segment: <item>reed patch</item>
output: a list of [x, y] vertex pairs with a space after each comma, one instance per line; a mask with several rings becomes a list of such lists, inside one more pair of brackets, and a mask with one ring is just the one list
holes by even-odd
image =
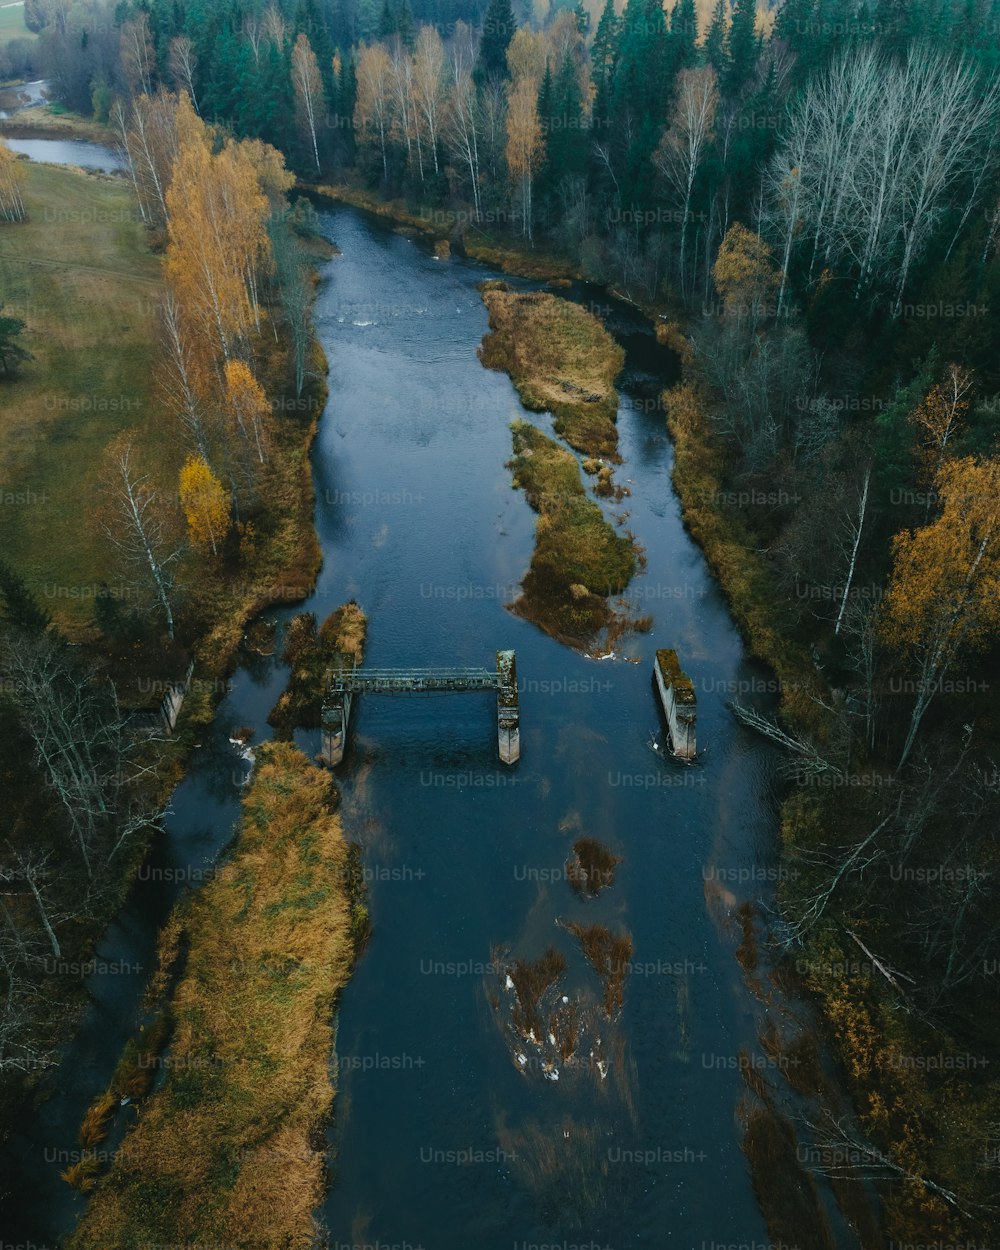
[[604, 457], [620, 463], [616, 417], [619, 397], [613, 382], [624, 367], [625, 353], [594, 314], [576, 304], [547, 292], [515, 293], [502, 282], [484, 282], [481, 294], [489, 312], [491, 333], [484, 337], [479, 356], [486, 367], [508, 373], [526, 409], [553, 413], [556, 432], [574, 449], [593, 457]]
[[310, 1247], [318, 1233], [314, 1217], [325, 1187], [322, 1132], [332, 1110], [334, 1094], [330, 1071], [336, 998], [350, 975], [363, 923], [359, 923], [360, 902], [352, 888], [351, 854], [342, 831], [328, 777], [291, 744], [276, 742], [260, 746], [256, 774], [244, 800], [241, 830], [229, 860], [212, 880], [183, 904], [166, 930], [161, 958], [169, 962], [183, 946], [185, 963], [168, 1002], [174, 1034], [161, 1086], [144, 1101], [140, 1117], [118, 1149], [69, 1245], [75, 1250], [185, 1242], [243, 1245], [249, 1227], [259, 1247]]

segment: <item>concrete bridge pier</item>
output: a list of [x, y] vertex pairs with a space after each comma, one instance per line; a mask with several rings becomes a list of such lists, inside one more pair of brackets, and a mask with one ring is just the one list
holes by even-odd
[[352, 693], [348, 691], [336, 691], [329, 693], [323, 704], [321, 727], [321, 749], [320, 753], [323, 764], [331, 769], [342, 762], [345, 751], [352, 698]]
[[520, 756], [519, 727], [519, 697], [517, 683], [515, 654], [514, 650], [499, 650], [497, 654], [497, 673], [498, 743], [500, 759], [504, 764], [511, 765], [517, 762]]

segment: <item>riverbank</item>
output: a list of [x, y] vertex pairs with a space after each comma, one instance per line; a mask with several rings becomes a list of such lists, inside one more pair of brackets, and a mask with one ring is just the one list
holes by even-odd
[[[83, 658], [116, 682], [122, 707], [147, 707], [194, 660], [193, 679], [172, 738], [142, 747], [143, 795], [151, 811], [165, 807], [224, 695], [249, 622], [268, 607], [303, 600], [313, 587], [321, 562], [313, 515], [315, 499], [309, 453], [326, 399], [326, 362], [318, 341], [311, 344], [309, 373], [302, 395], [295, 395], [289, 349], [283, 333], [263, 338], [256, 365], [273, 414], [271, 450], [250, 541], [232, 542], [218, 561], [190, 550], [179, 564], [178, 579], [185, 591], [176, 644], [169, 646], [143, 614], [135, 587], [122, 584], [101, 511], [105, 448], [119, 433], [130, 432], [141, 468], [167, 510], [177, 509], [176, 481], [184, 452], [175, 421], [165, 412], [156, 382], [159, 365], [157, 317], [164, 300], [160, 258], [151, 250], [125, 180], [25, 162], [28, 220], [0, 230], [0, 276], [7, 312], [28, 322], [24, 339], [35, 357], [0, 388], [8, 418], [0, 432], [5, 558], [24, 577], [29, 591]], [[156, 834], [152, 826], [132, 834], [81, 913], [77, 882], [66, 880], [68, 923], [58, 926], [64, 975], [37, 972], [30, 1042], [44, 1055], [68, 1038], [86, 1005], [85, 984], [73, 970], [85, 966], [112, 919], [123, 906]], [[5, 728], [5, 749], [16, 750], [24, 765], [10, 768], [18, 783], [2, 787], [0, 815], [8, 829], [61, 828], [45, 805], [49, 791], [35, 773], [28, 741]], [[45, 1087], [47, 1060], [6, 1078], [0, 1098], [5, 1116]], [[97, 625], [97, 610], [115, 605], [124, 629], [108, 632]], [[63, 887], [51, 887], [55, 906]], [[32, 849], [46, 849], [33, 834]]]
[[[0, 120], [0, 137], [31, 139], [64, 139], [83, 140], [113, 147], [118, 143], [117, 137], [109, 126], [92, 118], [87, 118], [54, 104], [42, 103], [16, 109], [10, 117]], [[9, 89], [9, 94], [14, 96], [17, 89]]]
[[476, 225], [471, 214], [458, 214], [450, 210], [425, 209], [414, 211], [405, 201], [385, 200], [373, 192], [343, 183], [336, 184], [299, 182], [299, 190], [359, 209], [396, 225], [404, 232], [411, 231], [434, 243], [445, 239], [458, 254], [490, 266], [508, 274], [536, 280], [564, 282], [584, 278], [577, 268], [565, 259], [552, 253], [518, 246], [509, 240], [496, 239]]
[[[119, 179], [25, 161], [27, 221], [5, 226], [0, 235], [0, 275], [7, 313], [25, 319], [24, 343], [34, 356], [0, 390], [11, 417], [0, 432], [6, 557], [62, 631], [75, 643], [102, 646], [94, 618], [96, 601], [113, 594], [132, 606], [135, 588], [121, 585], [115, 550], [86, 501], [101, 500], [104, 450], [118, 433], [131, 432], [143, 470], [170, 509], [185, 450], [159, 392], [158, 316], [165, 299], [160, 257], [152, 251], [127, 184]], [[201, 677], [224, 675], [249, 620], [271, 604], [299, 601], [309, 593], [321, 561], [312, 518], [314, 499], [308, 455], [326, 399], [326, 363], [319, 345], [313, 341], [304, 393], [294, 395], [286, 341], [263, 338], [257, 366], [273, 412], [273, 452], [256, 516], [252, 551], [227, 553], [220, 564], [189, 551], [178, 579], [189, 590], [187, 639]]]
[[184, 1242], [244, 1245], [250, 1229], [254, 1246], [306, 1248], [314, 1244], [326, 1173], [321, 1137], [335, 1100], [330, 1068], [337, 997], [350, 977], [362, 909], [353, 886], [355, 874], [339, 817], [333, 810], [331, 780], [290, 743], [267, 743], [259, 748], [255, 776], [243, 804], [243, 819], [232, 854], [216, 875], [180, 907], [162, 935], [159, 984], [176, 982], [166, 1011], [173, 1042], [163, 1056], [152, 1056], [158, 1085], [117, 1151], [69, 1245], [75, 1250]]
[[[843, 901], [798, 936], [794, 959], [776, 946], [777, 979], [797, 995], [808, 995], [817, 1006], [844, 1085], [852, 1097], [856, 1128], [832, 1099], [817, 1090], [820, 1112], [814, 1149], [817, 1169], [832, 1172], [843, 1211], [862, 1193], [862, 1175], [875, 1179], [883, 1203], [884, 1235], [897, 1244], [956, 1242], [981, 1237], [991, 1219], [974, 1160], [987, 1157], [1000, 1099], [1000, 1084], [988, 1076], [989, 1057], [968, 1055], [968, 1048], [915, 1009], [894, 970], [852, 932], [866, 920]], [[664, 394], [667, 422], [675, 450], [673, 478], [685, 521], [718, 578], [751, 649], [777, 674], [782, 722], [792, 733], [821, 746], [834, 732], [829, 693], [806, 647], [795, 640], [796, 632], [752, 534], [725, 501], [722, 454], [710, 430], [705, 408], [712, 400], [688, 380]], [[782, 803], [778, 880], [786, 914], [801, 915], [824, 885], [823, 869], [831, 843], [861, 844], [872, 829], [871, 791], [812, 784], [786, 794]], [[684, 355], [684, 342], [676, 328], [666, 332]], [[748, 1150], [759, 1146], [748, 1128]], [[983, 1205], [961, 1195], [976, 1194]]]

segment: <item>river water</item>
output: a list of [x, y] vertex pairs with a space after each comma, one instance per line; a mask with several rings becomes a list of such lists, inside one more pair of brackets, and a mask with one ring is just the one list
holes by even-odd
[[104, 172], [111, 172], [124, 168], [122, 156], [110, 147], [85, 140], [32, 138], [8, 138], [4, 141], [12, 151], [36, 161], [54, 164], [66, 165]]
[[[615, 506], [646, 551], [647, 568], [630, 587], [631, 605], [654, 618], [651, 633], [630, 637], [608, 661], [586, 660], [507, 610], [531, 556], [535, 516], [510, 482], [511, 420], [525, 414], [506, 375], [483, 370], [475, 354], [488, 323], [477, 285], [491, 272], [461, 259], [436, 262], [422, 245], [346, 207], [321, 210], [323, 231], [343, 252], [324, 268], [315, 321], [330, 363], [330, 397], [313, 453], [323, 570], [305, 607], [321, 617], [352, 596], [369, 614], [368, 663], [379, 666], [493, 665], [496, 648], [515, 648], [521, 692], [521, 763], [511, 770], [497, 762], [494, 698], [481, 694], [417, 697], [361, 696], [340, 778], [346, 831], [363, 846], [374, 934], [341, 1000], [338, 1035], [338, 1097], [328, 1142], [332, 1184], [323, 1213], [333, 1247], [359, 1243], [444, 1250], [530, 1244], [695, 1247], [769, 1243], [740, 1147], [741, 1047], [755, 1054], [764, 1012], [733, 957], [740, 938], [734, 907], [771, 890], [776, 822], [771, 751], [730, 719], [725, 702], [766, 677], [746, 656], [719, 589], [682, 525], [670, 478], [672, 451], [655, 397], [677, 368], [640, 318], [596, 289], [574, 288], [628, 349], [619, 420], [622, 481], [633, 494]], [[94, 1003], [38, 1116], [14, 1143], [23, 1182], [22, 1227], [38, 1244], [58, 1245], [83, 1202], [58, 1180], [84, 1108], [106, 1083], [135, 1017], [159, 925], [185, 882], [197, 881], [230, 839], [244, 770], [227, 738], [232, 725], [251, 724], [266, 737], [266, 715], [286, 681], [280, 662], [258, 657], [240, 667], [175, 799], [166, 835], [98, 953], [104, 964], [87, 981]], [[509, 996], [489, 967], [495, 948], [532, 960], [552, 944], [567, 957], [565, 995], [595, 1004], [598, 984], [560, 921], [600, 922], [633, 935], [635, 956], [618, 1018], [589, 1012], [586, 1036], [608, 1065], [573, 1064], [552, 1081], [532, 1059], [519, 1069], [509, 1027]], [[664, 732], [651, 684], [653, 651], [675, 646], [698, 692], [699, 764], [682, 769], [652, 751]], [[597, 837], [623, 857], [613, 886], [594, 901], [577, 898], [564, 878], [566, 855], [579, 835]], [[313, 754], [317, 736], [303, 733], [298, 742]]]

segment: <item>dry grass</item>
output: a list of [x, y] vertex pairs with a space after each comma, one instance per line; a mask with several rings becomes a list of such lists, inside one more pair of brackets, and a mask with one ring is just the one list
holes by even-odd
[[784, 709], [814, 727], [818, 721], [814, 696], [823, 693], [806, 650], [789, 639], [790, 629], [782, 627], [788, 608], [770, 587], [768, 572], [759, 551], [759, 546], [740, 519], [724, 508], [723, 456], [712, 440], [703, 411], [703, 398], [692, 384], [682, 383], [665, 393], [664, 400], [675, 453], [673, 481], [681, 501], [684, 520], [723, 587], [734, 616], [754, 653], [772, 665], [784, 690]]
[[624, 364], [625, 354], [597, 317], [578, 305], [548, 292], [514, 293], [501, 283], [485, 283], [481, 292], [489, 313], [491, 333], [485, 337], [479, 354], [485, 366], [509, 373], [523, 403], [529, 410], [553, 412], [556, 432], [573, 447], [591, 457], [602, 456], [618, 461], [616, 417], [619, 398], [614, 383]]
[[93, 1147], [105, 1139], [110, 1129], [112, 1116], [117, 1100], [111, 1092], [104, 1092], [92, 1103], [85, 1114], [79, 1132], [79, 1143], [83, 1148]]
[[332, 666], [348, 668], [362, 664], [367, 634], [367, 617], [358, 604], [352, 600], [331, 614], [326, 620], [320, 630], [319, 638], [329, 656]]
[[[277, 743], [261, 746], [256, 777], [245, 799], [241, 833], [230, 861], [183, 908], [180, 927], [187, 944], [186, 963], [170, 1002], [174, 1039], [164, 1083], [143, 1107], [69, 1244], [76, 1250], [129, 1250], [148, 1244], [208, 1243], [261, 1250], [308, 1250], [317, 1234], [314, 1215], [323, 1193], [322, 1131], [335, 1098], [328, 1067], [333, 1046], [332, 1015], [337, 995], [350, 975], [354, 953], [348, 853], [338, 817], [331, 811], [329, 779], [292, 746]], [[180, 937], [175, 925], [165, 943], [169, 959]]]
[[523, 583], [523, 594], [514, 609], [557, 638], [584, 647], [613, 619], [606, 597], [621, 593], [637, 569], [638, 554], [632, 538], [617, 534], [600, 509], [586, 494], [575, 457], [527, 422], [519, 421], [512, 426], [515, 457], [512, 463], [515, 486], [524, 489], [528, 502], [539, 514], [531, 565]]
[[15, 137], [63, 139], [81, 139], [112, 146], [117, 141], [113, 132], [107, 125], [52, 104], [38, 104], [17, 111], [16, 115], [2, 125], [3, 133]]

